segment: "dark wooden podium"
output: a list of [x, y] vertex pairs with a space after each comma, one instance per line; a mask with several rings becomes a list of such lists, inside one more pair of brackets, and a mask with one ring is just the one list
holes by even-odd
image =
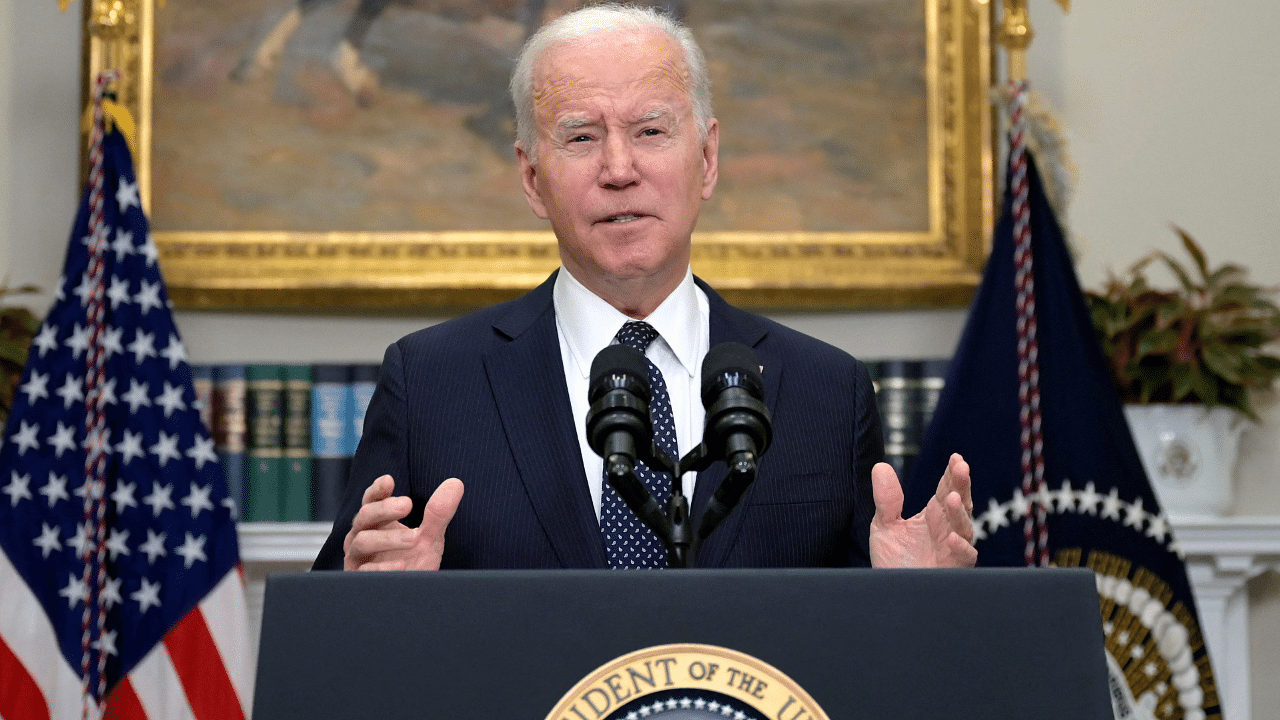
[[[695, 643], [731, 649], [769, 664], [798, 684], [832, 720], [867, 718], [977, 720], [1008, 718], [1103, 720], [1111, 719], [1098, 600], [1092, 573], [1086, 570], [973, 569], [940, 571], [845, 570], [663, 571], [455, 571], [435, 573], [310, 573], [275, 576], [268, 580], [253, 715], [258, 720], [349, 718], [483, 720], [543, 720], [569, 690], [603, 664], [634, 651], [658, 645]], [[608, 720], [623, 702], [621, 693], [615, 708], [603, 699], [568, 712], [566, 720]], [[692, 711], [671, 717], [706, 717]]]

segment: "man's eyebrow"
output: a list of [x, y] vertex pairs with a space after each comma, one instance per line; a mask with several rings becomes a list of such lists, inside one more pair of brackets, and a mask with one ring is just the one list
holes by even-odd
[[636, 120], [633, 124], [640, 124], [668, 117], [676, 117], [676, 114], [672, 112], [669, 108], [659, 107], [650, 110]]
[[588, 125], [592, 124], [592, 121], [586, 118], [578, 117], [567, 117], [559, 120], [555, 126], [561, 131], [566, 131], [579, 129]]

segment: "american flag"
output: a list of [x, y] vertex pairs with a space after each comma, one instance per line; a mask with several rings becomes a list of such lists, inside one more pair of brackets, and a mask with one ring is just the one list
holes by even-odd
[[213, 718], [235, 720], [249, 716], [252, 689], [244, 584], [235, 529], [236, 509], [229, 496], [211, 436], [200, 419], [186, 354], [171, 313], [127, 146], [119, 131], [103, 132], [100, 110], [94, 133], [90, 182], [74, 226], [56, 301], [34, 340], [0, 450], [0, 717], [9, 720], [33, 718]]

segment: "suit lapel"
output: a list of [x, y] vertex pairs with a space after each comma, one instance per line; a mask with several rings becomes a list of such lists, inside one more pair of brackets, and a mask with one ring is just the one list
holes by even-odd
[[565, 382], [551, 297], [553, 277], [509, 307], [510, 311], [495, 322], [493, 327], [510, 340], [485, 354], [484, 363], [514, 459], [532, 505], [563, 567], [607, 567], [607, 562], [595, 512], [589, 496]]
[[[762, 343], [768, 332], [767, 326], [756, 316], [731, 306], [700, 279], [699, 285], [707, 296], [709, 305], [710, 347], [726, 342], [738, 342], [754, 350], [763, 368], [762, 373], [765, 389], [765, 401], [772, 414], [776, 406], [782, 368], [764, 349]], [[715, 529], [699, 551], [698, 563], [699, 567], [717, 567], [723, 564], [741, 529], [742, 512], [734, 512]], [[728, 474], [724, 461], [718, 461], [698, 476], [691, 511], [695, 533], [708, 501]], [[750, 501], [755, 486], [747, 490], [740, 503], [741, 507]], [[768, 460], [762, 457], [759, 468], [762, 474]]]

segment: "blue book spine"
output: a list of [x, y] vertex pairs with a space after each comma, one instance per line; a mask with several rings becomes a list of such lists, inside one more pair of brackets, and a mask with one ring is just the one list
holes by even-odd
[[351, 386], [353, 405], [353, 414], [351, 420], [354, 433], [351, 449], [352, 456], [361, 437], [364, 424], [365, 414], [375, 389], [378, 378], [380, 367], [376, 364], [362, 364], [352, 366], [352, 382]]
[[348, 365], [321, 364], [313, 366], [312, 404], [311, 412], [312, 430], [313, 481], [315, 494], [315, 520], [330, 522], [336, 519], [345, 492], [347, 478], [356, 440], [353, 424], [355, 399], [351, 388], [352, 368]]

